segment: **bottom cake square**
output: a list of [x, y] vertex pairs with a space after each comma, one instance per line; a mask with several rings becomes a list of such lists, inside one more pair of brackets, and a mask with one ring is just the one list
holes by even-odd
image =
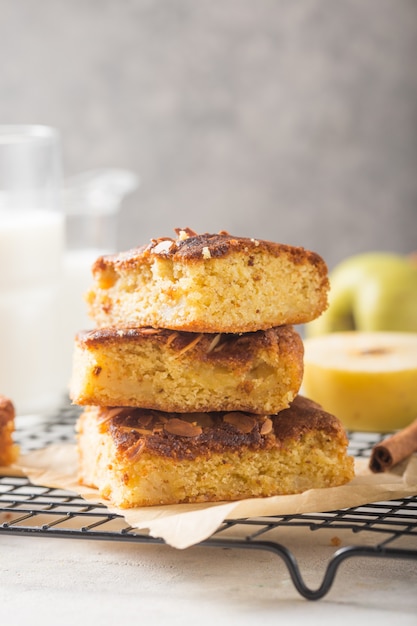
[[247, 498], [300, 493], [308, 489], [341, 486], [354, 477], [353, 458], [347, 454], [348, 440], [344, 429], [338, 419], [322, 410], [320, 406], [306, 398], [298, 396], [289, 408], [271, 416], [262, 416], [238, 412], [175, 414], [135, 408], [110, 408], [88, 407], [80, 416], [77, 425], [79, 472], [80, 483], [97, 488], [101, 497], [120, 508], [185, 503], [232, 501]]

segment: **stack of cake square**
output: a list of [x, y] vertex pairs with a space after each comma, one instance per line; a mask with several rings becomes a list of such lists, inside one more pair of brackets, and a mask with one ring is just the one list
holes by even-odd
[[306, 489], [342, 485], [353, 477], [353, 461], [347, 454], [347, 437], [339, 421], [311, 401], [298, 395], [303, 375], [303, 342], [293, 326], [316, 319], [327, 306], [328, 279], [326, 265], [319, 255], [302, 248], [253, 239], [232, 236], [225, 232], [199, 235], [189, 229], [178, 229], [176, 238], [160, 238], [128, 252], [98, 258], [92, 268], [93, 285], [86, 298], [95, 329], [77, 334], [70, 394], [73, 402], [86, 407], [77, 422], [79, 482], [96, 487], [102, 497], [121, 507], [232, 500], [302, 492]]

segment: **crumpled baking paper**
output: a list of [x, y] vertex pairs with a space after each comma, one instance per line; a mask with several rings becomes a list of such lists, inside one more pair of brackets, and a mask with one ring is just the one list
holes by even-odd
[[56, 444], [21, 456], [13, 468], [28, 477], [33, 484], [67, 490], [77, 493], [87, 501], [104, 504], [110, 512], [123, 516], [128, 524], [141, 531], [148, 531], [152, 537], [160, 538], [173, 547], [183, 549], [196, 544], [210, 537], [226, 519], [235, 519], [331, 511], [417, 495], [417, 454], [413, 455], [389, 472], [375, 474], [370, 472], [367, 459], [355, 459], [356, 476], [349, 484], [339, 487], [308, 490], [300, 494], [249, 499], [233, 502], [172, 505], [119, 509], [110, 505], [99, 497], [97, 490], [80, 485], [77, 481], [77, 458], [75, 444]]

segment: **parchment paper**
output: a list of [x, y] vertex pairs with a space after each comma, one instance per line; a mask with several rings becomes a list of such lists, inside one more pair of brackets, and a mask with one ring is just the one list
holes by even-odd
[[128, 524], [142, 531], [147, 530], [152, 537], [162, 538], [170, 545], [179, 549], [187, 548], [211, 536], [225, 519], [237, 519], [241, 518], [331, 511], [383, 501], [417, 495], [417, 455], [415, 454], [389, 472], [374, 474], [369, 471], [367, 459], [355, 459], [356, 477], [348, 484], [342, 487], [308, 490], [301, 494], [242, 500], [237, 502], [175, 505], [120, 509], [110, 506], [108, 502], [101, 499], [95, 489], [87, 488], [77, 483], [77, 459], [75, 446], [68, 444], [56, 444], [20, 457], [13, 469], [27, 476], [33, 484], [69, 490], [78, 494], [88, 501], [105, 504], [109, 511], [123, 516]]

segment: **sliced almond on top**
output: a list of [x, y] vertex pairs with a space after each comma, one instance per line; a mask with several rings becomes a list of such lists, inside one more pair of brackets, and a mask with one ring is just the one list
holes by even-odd
[[157, 243], [151, 250], [152, 253], [157, 254], [164, 254], [168, 253], [174, 244], [173, 240], [171, 239], [163, 239]]
[[205, 428], [209, 427], [213, 425], [213, 419], [209, 413], [201, 412], [197, 412], [193, 413], [185, 414], [181, 417], [185, 421], [196, 424], [198, 426]]
[[104, 407], [99, 410], [97, 417], [98, 422], [102, 423], [107, 421], [113, 418], [123, 414], [129, 412], [129, 408], [124, 407], [104, 408]]
[[260, 429], [260, 434], [263, 435], [269, 434], [272, 431], [273, 427], [273, 423], [271, 419], [269, 418], [265, 418], [265, 419], [262, 423]]
[[149, 413], [148, 414], [144, 414], [140, 415], [137, 420], [138, 425], [142, 428], [152, 427], [150, 426], [154, 423], [154, 419], [153, 415]]
[[169, 433], [175, 435], [185, 437], [194, 437], [199, 436], [202, 432], [202, 428], [195, 424], [176, 418], [170, 418], [164, 425], [164, 430]]
[[145, 443], [143, 439], [138, 439], [134, 444], [127, 449], [125, 453], [127, 458], [130, 460], [132, 460], [138, 457], [141, 453], [144, 448]]
[[236, 412], [231, 412], [224, 415], [223, 420], [228, 423], [236, 427], [240, 431], [245, 434], [247, 434], [251, 432], [255, 426], [257, 420], [252, 416], [244, 413]]

